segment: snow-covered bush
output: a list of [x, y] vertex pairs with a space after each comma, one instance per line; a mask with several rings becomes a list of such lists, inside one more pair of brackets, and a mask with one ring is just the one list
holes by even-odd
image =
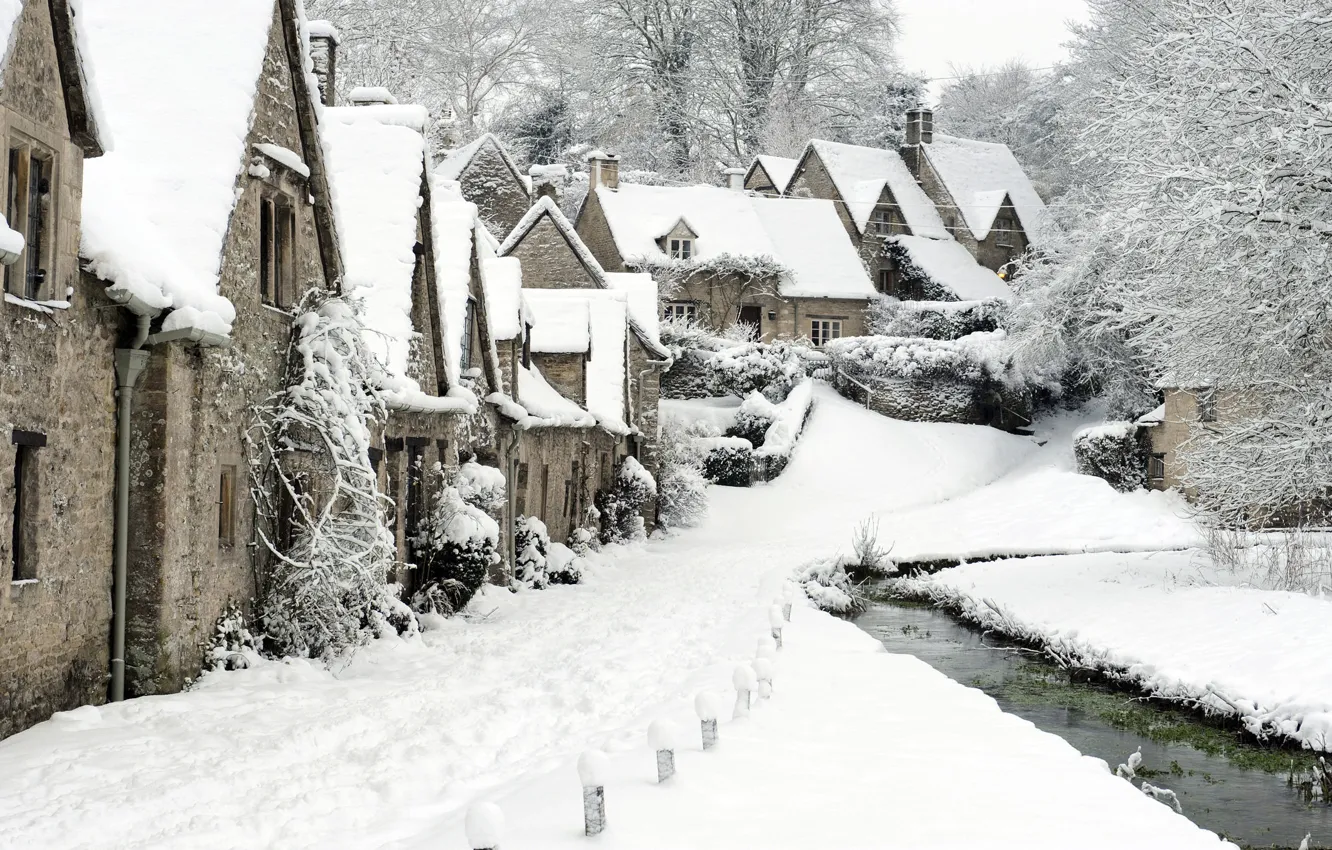
[[422, 612], [452, 614], [465, 606], [485, 582], [492, 567], [500, 562], [498, 523], [481, 509], [464, 501], [458, 487], [443, 485], [432, 509], [423, 520], [416, 544], [423, 562], [420, 567], [424, 570], [421, 589], [413, 596], [413, 607]]
[[1006, 338], [1003, 331], [972, 334], [957, 340], [936, 340], [917, 337], [895, 337], [881, 336], [849, 337], [831, 341], [823, 347], [836, 366], [865, 379], [948, 379], [975, 384], [985, 379], [1004, 380], [1008, 377], [1003, 344]]
[[755, 390], [745, 397], [737, 413], [734, 423], [726, 432], [726, 436], [741, 438], [748, 441], [753, 449], [762, 447], [766, 438], [767, 431], [774, 421], [776, 406], [761, 393]]
[[867, 602], [847, 573], [844, 558], [836, 556], [812, 561], [797, 569], [793, 577], [818, 609], [842, 617], [853, 617], [865, 610]]
[[544, 523], [535, 517], [521, 516], [516, 523], [515, 552], [516, 550], [515, 581], [531, 589], [542, 589], [548, 584], [547, 569], [549, 548], [551, 544], [548, 531]]
[[1009, 306], [1007, 301], [1000, 299], [988, 299], [976, 301], [903, 301], [881, 296], [871, 302], [867, 317], [869, 334], [898, 337], [921, 337], [939, 340], [956, 340], [974, 333], [995, 331], [1002, 327]]
[[[365, 329], [357, 306], [316, 288], [306, 296], [294, 325], [284, 389], [256, 408], [254, 424], [247, 433], [252, 489], [259, 517], [257, 536], [273, 557], [272, 573], [260, 605], [263, 626], [273, 651], [283, 655], [331, 657], [384, 633], [416, 629], [416, 619], [392, 592], [386, 578], [397, 553], [386, 519], [387, 498], [377, 490], [377, 475], [369, 457], [372, 424], [386, 415], [377, 387], [382, 384], [378, 360], [365, 346]], [[285, 536], [292, 542], [284, 550], [280, 544]]]
[[[585, 561], [583, 556], [570, 547], [556, 542], [551, 542], [548, 549], [546, 572], [550, 584], [564, 584], [568, 585], [580, 583], [583, 577]], [[586, 530], [578, 529], [586, 534]]]
[[766, 343], [730, 338], [735, 334], [716, 333], [688, 320], [667, 320], [662, 323], [661, 338], [674, 355], [674, 362], [662, 379], [662, 396], [669, 398], [698, 398], [731, 395], [744, 397], [756, 389], [772, 401], [780, 401], [786, 397], [792, 386], [807, 375], [806, 346], [790, 341]]
[[683, 427], [672, 420], [663, 422], [657, 447], [659, 496], [658, 517], [660, 525], [665, 528], [682, 528], [697, 525], [706, 513], [708, 502], [707, 481], [703, 474], [704, 452], [697, 443], [692, 429]]
[[752, 483], [753, 449], [749, 442], [741, 438], [730, 437], [700, 438], [697, 443], [708, 450], [704, 460], [702, 473], [705, 479], [720, 486], [747, 487]]
[[260, 640], [250, 632], [244, 613], [238, 605], [230, 602], [218, 620], [204, 660], [204, 670], [224, 669], [229, 670], [247, 668], [260, 656]]
[[1131, 422], [1121, 421], [1085, 428], [1074, 434], [1073, 449], [1079, 473], [1102, 478], [1117, 490], [1126, 492], [1145, 487], [1147, 483], [1147, 463], [1150, 452], [1148, 441], [1138, 426]]
[[461, 464], [458, 468], [455, 485], [463, 501], [480, 509], [494, 518], [500, 518], [507, 502], [505, 476], [499, 469], [477, 463], [473, 459]]
[[813, 381], [807, 380], [795, 387], [784, 401], [771, 407], [772, 422], [765, 433], [763, 445], [754, 452], [754, 473], [760, 480], [769, 481], [780, 475], [784, 470], [813, 408]]
[[635, 458], [627, 456], [621, 460], [614, 477], [612, 489], [597, 493], [597, 505], [601, 519], [601, 542], [606, 543], [620, 543], [645, 539], [645, 523], [641, 513], [644, 508], [657, 493], [656, 483], [651, 474]]

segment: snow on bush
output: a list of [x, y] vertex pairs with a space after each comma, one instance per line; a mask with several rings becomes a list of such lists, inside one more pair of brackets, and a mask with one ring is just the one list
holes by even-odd
[[1146, 437], [1133, 422], [1119, 421], [1082, 429], [1073, 436], [1073, 448], [1079, 473], [1101, 478], [1117, 490], [1127, 492], [1146, 487], [1147, 463], [1150, 452]]
[[645, 523], [641, 513], [650, 500], [657, 495], [657, 485], [651, 474], [635, 458], [627, 456], [622, 459], [616, 472], [611, 490], [598, 492], [597, 507], [601, 515], [601, 542], [606, 543], [621, 543], [645, 539]]
[[505, 476], [499, 469], [477, 463], [472, 459], [460, 465], [457, 472], [456, 486], [462, 499], [493, 517], [500, 517], [507, 501]]
[[500, 532], [498, 523], [482, 509], [465, 501], [458, 487], [444, 484], [440, 489], [434, 505], [424, 519], [416, 542], [423, 564], [419, 565], [424, 571], [421, 588], [412, 598], [413, 607], [419, 611], [449, 615], [461, 610], [484, 584], [491, 568], [500, 562], [499, 545]]
[[715, 438], [698, 438], [697, 444], [706, 450], [702, 471], [705, 479], [720, 486], [741, 487], [748, 487], [752, 482], [753, 450], [748, 440], [736, 437], [717, 437]]
[[659, 489], [658, 518], [661, 526], [668, 529], [696, 526], [706, 514], [708, 502], [707, 483], [703, 470], [705, 453], [695, 441], [692, 429], [671, 421], [663, 422], [657, 448], [659, 465], [658, 480]]
[[[387, 498], [377, 490], [377, 475], [369, 459], [372, 423], [383, 420], [386, 411], [376, 388], [380, 385], [380, 366], [364, 342], [367, 336], [358, 306], [317, 289], [307, 294], [294, 325], [284, 389], [256, 408], [255, 422], [247, 434], [253, 495], [260, 518], [258, 536], [275, 560], [260, 607], [264, 629], [274, 651], [283, 655], [329, 658], [385, 632], [413, 630], [418, 626], [410, 611], [393, 595], [386, 579], [397, 552], [386, 519]], [[281, 552], [278, 529], [290, 530], [291, 546]]]
[[710, 331], [691, 321], [668, 320], [661, 323], [661, 340], [672, 352], [675, 362], [662, 379], [662, 395], [669, 398], [699, 398], [732, 395], [744, 398], [755, 389], [774, 402], [784, 399], [795, 384], [807, 375], [805, 345], [789, 341], [762, 343], [746, 339], [736, 339]]
[[244, 613], [238, 605], [230, 602], [218, 620], [205, 657], [204, 670], [224, 669], [228, 670], [249, 668], [260, 656], [260, 640], [250, 632]]
[[551, 542], [548, 549], [546, 572], [549, 584], [578, 584], [582, 579], [586, 560], [572, 548], [556, 542]]
[[776, 406], [756, 389], [746, 396], [737, 412], [735, 421], [727, 431], [725, 436], [741, 438], [748, 441], [753, 449], [763, 446], [768, 430], [775, 418]]
[[941, 340], [956, 340], [974, 333], [996, 331], [1002, 327], [1009, 305], [1007, 301], [995, 298], [976, 301], [903, 301], [881, 296], [871, 302], [867, 317], [869, 334], [896, 337], [920, 337]]
[[515, 551], [516, 551], [515, 582], [532, 589], [541, 589], [547, 586], [548, 582], [547, 570], [549, 549], [551, 544], [548, 531], [544, 523], [535, 517], [521, 516], [516, 523]]
[[824, 350], [837, 366], [865, 379], [948, 379], [968, 383], [978, 383], [986, 379], [1005, 381], [1009, 379], [1004, 347], [1006, 336], [1003, 331], [973, 333], [958, 340], [937, 340], [915, 337], [895, 337], [881, 336], [849, 337], [831, 341], [824, 346]]
[[818, 609], [842, 617], [852, 617], [865, 610], [866, 602], [845, 570], [845, 559], [840, 556], [813, 560], [796, 570], [793, 577]]

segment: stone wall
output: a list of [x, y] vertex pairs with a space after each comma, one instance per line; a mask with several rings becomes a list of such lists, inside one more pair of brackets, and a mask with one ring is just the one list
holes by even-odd
[[460, 176], [460, 181], [463, 197], [477, 205], [481, 217], [492, 234], [502, 241], [527, 212], [530, 204], [529, 195], [517, 176], [509, 169], [496, 145], [488, 141], [479, 148]]
[[744, 185], [744, 189], [771, 196], [778, 196], [782, 193], [776, 188], [766, 170], [760, 165], [756, 165], [747, 175]]
[[589, 192], [576, 220], [575, 229], [581, 239], [606, 272], [621, 272], [628, 271], [616, 245], [596, 191]]
[[599, 283], [579, 260], [575, 250], [547, 214], [542, 216], [538, 222], [507, 255], [516, 257], [521, 261], [523, 270], [523, 287], [528, 288], [599, 288]]
[[518, 515], [537, 516], [546, 524], [552, 540], [564, 542], [581, 523], [585, 510], [593, 505], [596, 491], [609, 486], [611, 471], [623, 451], [618, 440], [599, 428], [537, 428], [523, 432], [517, 456], [516, 499]]
[[587, 365], [587, 356], [582, 353], [532, 353], [532, 361], [551, 386], [565, 398], [581, 406], [586, 405]]
[[[45, 310], [0, 300], [0, 565], [6, 572], [0, 586], [0, 739], [62, 710], [107, 700], [113, 542], [115, 414], [113, 356], [120, 330], [118, 312], [106, 301], [102, 284], [86, 285], [80, 278], [77, 264], [83, 160], [81, 148], [70, 143], [48, 3], [28, 2], [22, 8], [0, 86], [0, 125], [6, 138], [36, 142], [55, 154], [46, 295], [70, 306]], [[11, 443], [14, 429], [46, 434], [47, 444], [28, 455], [34, 477], [24, 514], [30, 518], [26, 539], [33, 581], [12, 582], [16, 447]]]
[[[929, 162], [927, 150], [925, 156], [919, 156], [915, 149], [905, 148], [902, 153], [909, 165], [918, 162], [917, 180], [926, 194], [935, 204], [946, 228], [960, 244], [967, 248], [980, 265], [997, 272], [1000, 268], [1025, 252], [1029, 244], [1025, 234], [1020, 228], [1013, 230], [1013, 245], [1009, 247], [998, 246], [996, 231], [991, 231], [984, 240], [977, 240], [965, 220], [954, 199], [938, 174]], [[1011, 205], [1004, 205], [999, 215], [1008, 215], [1017, 223], [1016, 212]]]

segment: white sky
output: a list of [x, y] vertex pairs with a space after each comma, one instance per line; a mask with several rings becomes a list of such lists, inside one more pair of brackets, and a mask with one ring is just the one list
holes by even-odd
[[[907, 70], [924, 72], [929, 77], [950, 76], [949, 65], [998, 65], [1011, 58], [1020, 58], [1035, 66], [1045, 66], [1067, 56], [1061, 44], [1068, 39], [1066, 23], [1069, 19], [1086, 21], [1087, 10], [1083, 0], [895, 0], [902, 17], [902, 36], [897, 47]], [[937, 92], [938, 83], [930, 87]]]

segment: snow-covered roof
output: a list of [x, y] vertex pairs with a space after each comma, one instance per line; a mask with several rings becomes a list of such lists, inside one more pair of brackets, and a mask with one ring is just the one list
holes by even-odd
[[[70, 138], [83, 149], [87, 157], [97, 157], [110, 148], [105, 115], [92, 65], [88, 56], [88, 27], [83, 11], [84, 0], [70, 0], [69, 4], [52, 4], [52, 27], [68, 29], [73, 47], [73, 56], [69, 57], [56, 50], [64, 96], [75, 100], [75, 108], [68, 113], [71, 120]], [[0, 73], [5, 69], [17, 43], [16, 29], [22, 15], [26, 0], [0, 0]], [[75, 67], [66, 67], [68, 58], [73, 58]]]
[[353, 88], [348, 94], [348, 100], [355, 104], [370, 104], [393, 105], [398, 103], [397, 99], [388, 88], [381, 86], [359, 86]]
[[630, 430], [624, 420], [628, 307], [626, 290], [581, 288], [577, 289], [531, 289], [523, 291], [533, 316], [532, 351], [539, 353], [590, 353], [585, 390], [586, 406], [603, 428], [614, 433], [625, 434]]
[[530, 368], [519, 363], [515, 368], [518, 386], [518, 400], [527, 417], [522, 416], [520, 412], [506, 406], [502, 409], [518, 420], [525, 427], [561, 426], [566, 427], [593, 427], [596, 423], [595, 417], [571, 400], [564, 397], [548, 383], [534, 363]]
[[747, 179], [755, 168], [762, 168], [773, 184], [778, 193], [784, 192], [799, 163], [799, 159], [766, 155], [757, 155], [746, 176]]
[[905, 162], [896, 151], [818, 140], [812, 140], [809, 146], [826, 168], [859, 232], [864, 233], [885, 185], [889, 188], [903, 216], [913, 235], [944, 239], [950, 238], [935, 206], [916, 182]]
[[1135, 420], [1137, 425], [1154, 426], [1165, 422], [1165, 405], [1163, 404]]
[[621, 291], [625, 293], [630, 319], [642, 333], [651, 350], [654, 346], [664, 352], [660, 342], [659, 322], [660, 316], [657, 284], [649, 273], [614, 273], [606, 272], [605, 277], [607, 286], [611, 289]]
[[531, 351], [538, 353], [585, 353], [589, 351], [591, 342], [588, 289], [529, 289], [524, 292], [524, 297], [531, 311], [533, 322], [531, 334]]
[[79, 12], [115, 149], [85, 163], [81, 252], [95, 275], [110, 282], [112, 290], [134, 295], [156, 308], [190, 308], [195, 326], [227, 334], [235, 317], [234, 307], [217, 291], [223, 244], [236, 200], [235, 184], [247, 154], [245, 144], [273, 17], [273, 0], [230, 0], [226, 3], [182, 2], [178, 0], [100, 0], [82, 3]]
[[445, 367], [450, 386], [457, 386], [460, 376], [460, 359], [466, 312], [471, 293], [471, 264], [474, 242], [474, 234], [479, 218], [476, 206], [462, 199], [456, 190], [456, 184], [431, 177], [431, 217], [436, 285], [440, 306], [444, 336]]
[[468, 144], [449, 153], [435, 168], [435, 174], [445, 179], [459, 180], [466, 169], [481, 150], [486, 147], [491, 147], [498, 152], [516, 181], [523, 185], [525, 191], [530, 191], [530, 178], [520, 172], [517, 165], [503, 145], [492, 133], [486, 133]]
[[964, 246], [953, 240], [937, 240], [911, 236], [894, 236], [889, 239], [904, 248], [912, 261], [936, 283], [951, 291], [960, 301], [972, 301], [993, 298], [1012, 299], [1012, 293], [1006, 283], [994, 272], [980, 265]]
[[598, 186], [597, 196], [620, 254], [629, 265], [649, 260], [667, 261], [657, 239], [683, 217], [688, 220], [698, 235], [693, 247], [694, 261], [705, 261], [725, 255], [773, 259], [786, 269], [778, 284], [783, 296], [868, 298], [874, 290], [856, 251], [840, 221], [832, 201], [770, 197], [711, 186], [670, 187], [623, 184], [615, 191]]
[[1011, 201], [1029, 241], [1039, 242], [1047, 222], [1045, 204], [1007, 145], [971, 140], [935, 133], [931, 144], [921, 145], [928, 161], [960, 209], [963, 217], [974, 237], [979, 240], [987, 238], [1006, 195]]
[[[520, 262], [517, 258], [496, 256], [493, 245], [478, 237], [478, 266], [481, 284], [487, 300], [487, 313], [491, 335], [494, 340], [504, 340], [516, 338], [522, 334], [525, 315], [522, 285], [522, 271]], [[485, 229], [478, 219], [477, 228]]]
[[349, 296], [364, 299], [368, 343], [394, 382], [420, 389], [406, 374], [413, 333], [412, 305], [421, 182], [425, 167], [425, 138], [421, 131], [427, 119], [425, 108], [381, 107], [324, 108], [321, 130], [344, 264], [344, 290]]

